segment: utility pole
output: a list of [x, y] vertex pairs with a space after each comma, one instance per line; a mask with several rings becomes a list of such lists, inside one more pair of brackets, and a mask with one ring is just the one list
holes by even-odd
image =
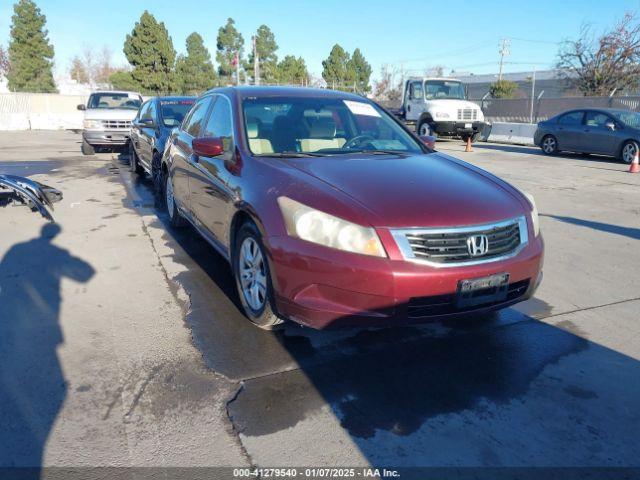
[[234, 60], [236, 72], [236, 85], [240, 85], [240, 74], [239, 57], [239, 53], [236, 53], [234, 57]]
[[257, 41], [256, 36], [252, 36], [252, 41], [254, 61], [254, 84], [259, 86], [260, 82], [259, 59], [259, 55], [257, 49]]
[[534, 108], [535, 87], [536, 77], [536, 67], [534, 66], [532, 77], [531, 99], [530, 112], [530, 123], [533, 124]]
[[509, 47], [510, 45], [510, 40], [506, 38], [502, 39], [499, 52], [500, 56], [499, 69], [498, 81], [502, 81], [502, 74], [504, 57], [510, 55]]

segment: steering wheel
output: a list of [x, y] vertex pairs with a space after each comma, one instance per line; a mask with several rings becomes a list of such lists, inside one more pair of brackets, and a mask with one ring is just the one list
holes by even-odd
[[350, 149], [354, 147], [354, 146], [358, 146], [364, 144], [366, 140], [367, 141], [374, 141], [375, 139], [369, 135], [363, 134], [354, 137], [347, 141], [342, 147], [344, 149]]

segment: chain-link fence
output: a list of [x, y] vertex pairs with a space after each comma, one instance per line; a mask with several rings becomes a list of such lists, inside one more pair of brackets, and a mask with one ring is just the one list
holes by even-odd
[[503, 122], [536, 123], [547, 119], [568, 110], [582, 108], [615, 108], [636, 111], [640, 111], [640, 96], [610, 97], [583, 97], [540, 98], [533, 101], [529, 98], [472, 100], [481, 107], [486, 119], [491, 122]]

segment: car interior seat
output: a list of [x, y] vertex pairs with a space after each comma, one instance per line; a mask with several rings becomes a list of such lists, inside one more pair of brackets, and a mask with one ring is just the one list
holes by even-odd
[[336, 137], [336, 123], [331, 117], [318, 117], [311, 125], [309, 129], [308, 138], [302, 138], [298, 140], [302, 151], [312, 152], [324, 149], [341, 148], [346, 142], [345, 138]]
[[255, 154], [259, 154], [272, 153], [274, 152], [272, 144], [270, 140], [265, 138], [259, 138], [260, 130], [259, 126], [260, 126], [259, 122], [253, 121], [247, 121], [247, 135], [249, 139], [249, 144], [251, 151]]

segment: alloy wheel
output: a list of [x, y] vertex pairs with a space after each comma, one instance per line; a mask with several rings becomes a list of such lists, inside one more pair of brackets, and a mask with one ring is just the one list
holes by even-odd
[[550, 137], [546, 137], [543, 141], [542, 148], [545, 153], [550, 154], [556, 151], [556, 142], [555, 138], [548, 136]]
[[623, 149], [622, 156], [624, 162], [628, 164], [632, 163], [636, 153], [636, 148], [637, 150], [636, 144], [632, 143], [627, 143], [624, 147]]
[[243, 295], [248, 305], [255, 311], [259, 311], [264, 307], [267, 297], [267, 281], [265, 263], [261, 250], [255, 239], [248, 237], [242, 243], [240, 251], [239, 265], [240, 281]]
[[170, 218], [173, 218], [174, 212], [174, 199], [173, 188], [172, 183], [170, 178], [167, 178], [166, 182], [165, 193], [165, 197], [167, 209], [169, 213]]

